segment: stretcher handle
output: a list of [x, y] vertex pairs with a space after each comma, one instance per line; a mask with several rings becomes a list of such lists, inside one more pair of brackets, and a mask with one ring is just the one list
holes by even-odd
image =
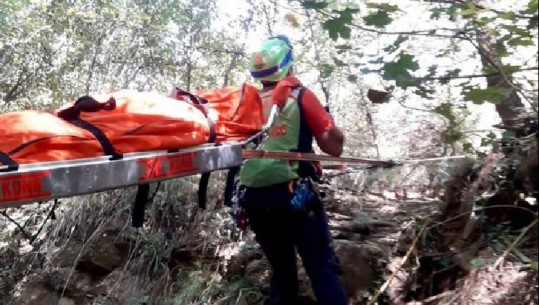
[[83, 96], [76, 100], [74, 105], [70, 107], [59, 112], [58, 115], [61, 118], [67, 121], [73, 121], [79, 119], [81, 112], [96, 112], [102, 110], [112, 110], [116, 108], [116, 101], [112, 96], [106, 103], [101, 103], [97, 101], [93, 98], [89, 96]]
[[261, 130], [255, 134], [244, 141], [244, 145], [253, 142], [258, 142], [269, 130], [272, 127], [276, 117], [279, 109], [278, 105], [274, 104], [271, 109], [270, 114], [266, 123], [264, 126], [262, 126]]

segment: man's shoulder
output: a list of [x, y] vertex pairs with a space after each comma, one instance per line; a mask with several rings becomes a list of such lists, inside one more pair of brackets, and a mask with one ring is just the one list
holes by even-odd
[[298, 100], [303, 103], [305, 102], [310, 103], [319, 103], [319, 100], [313, 90], [312, 91], [309, 87], [303, 86], [299, 86], [301, 87], [296, 88], [297, 96], [298, 94], [297, 98], [301, 98]]

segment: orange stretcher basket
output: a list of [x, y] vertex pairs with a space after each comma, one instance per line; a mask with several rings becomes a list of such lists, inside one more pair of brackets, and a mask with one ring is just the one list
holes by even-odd
[[34, 110], [15, 112], [0, 115], [0, 161], [8, 159], [18, 164], [67, 160], [96, 157], [106, 155], [119, 156], [126, 153], [160, 150], [177, 150], [204, 144], [243, 140], [258, 132], [265, 123], [262, 104], [256, 88], [248, 84], [241, 86], [201, 90], [193, 94], [179, 90], [171, 97], [152, 92], [140, 92], [128, 90], [90, 96], [84, 96], [73, 102], [67, 104], [52, 113]]

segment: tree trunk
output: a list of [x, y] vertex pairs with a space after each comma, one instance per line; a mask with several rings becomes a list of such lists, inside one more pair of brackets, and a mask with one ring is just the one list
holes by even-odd
[[233, 53], [232, 56], [230, 63], [227, 68], [224, 74], [223, 88], [229, 86], [230, 78], [230, 74], [231, 74], [233, 69], [236, 67], [239, 55], [238, 53]]
[[[487, 87], [501, 87], [513, 89], [505, 96], [504, 96], [501, 102], [495, 106], [498, 113], [504, 125], [508, 126], [512, 126], [515, 118], [521, 111], [524, 106], [513, 83], [511, 75], [501, 73], [487, 76]], [[477, 24], [476, 40], [478, 52], [480, 53], [481, 61], [484, 68], [494, 69], [496, 72], [504, 65], [496, 53], [493, 43], [491, 35], [483, 29]], [[474, 0], [473, 2], [475, 6], [480, 6], [480, 0]]]

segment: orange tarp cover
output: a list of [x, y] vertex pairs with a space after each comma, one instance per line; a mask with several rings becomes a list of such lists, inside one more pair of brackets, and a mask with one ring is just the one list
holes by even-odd
[[[122, 90], [117, 92], [90, 96], [96, 101], [104, 104], [114, 97], [115, 107], [111, 109], [104, 109], [91, 112], [80, 112], [79, 118], [93, 125], [106, 135], [117, 153], [141, 152], [155, 150], [181, 149], [209, 143], [210, 133], [210, 124], [205, 114], [186, 99], [169, 97], [153, 92], [140, 92], [129, 90]], [[104, 155], [102, 146], [91, 132], [75, 125], [59, 116], [60, 112], [73, 106], [73, 101], [53, 113], [31, 110], [9, 113], [0, 115], [0, 151], [19, 164], [49, 161], [68, 160], [100, 156]], [[213, 122], [217, 143], [246, 139], [261, 129], [264, 122], [263, 107], [256, 88], [248, 84], [243, 86], [201, 90], [193, 94], [209, 101], [207, 115]]]

